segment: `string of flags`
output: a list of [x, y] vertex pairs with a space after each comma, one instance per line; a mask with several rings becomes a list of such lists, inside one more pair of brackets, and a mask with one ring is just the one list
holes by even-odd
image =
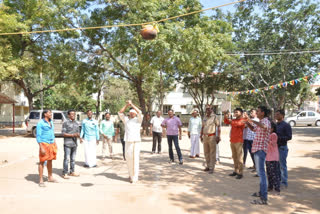
[[220, 93], [235, 96], [235, 95], [244, 94], [256, 94], [264, 90], [264, 91], [273, 90], [281, 88], [285, 88], [289, 86], [293, 86], [300, 83], [300, 82], [304, 81], [308, 82], [310, 79], [315, 78], [319, 75], [320, 77], [320, 72], [315, 74], [303, 77], [289, 81], [285, 82], [280, 82], [277, 84], [261, 88], [254, 89], [242, 91], [230, 91], [232, 92], [224, 91], [218, 91], [218, 93]]

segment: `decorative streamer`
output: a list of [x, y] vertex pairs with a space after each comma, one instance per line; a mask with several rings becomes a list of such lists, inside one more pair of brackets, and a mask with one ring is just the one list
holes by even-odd
[[285, 82], [281, 82], [277, 84], [269, 86], [262, 88], [253, 89], [249, 90], [241, 91], [224, 92], [218, 91], [218, 93], [232, 94], [230, 95], [234, 96], [240, 94], [255, 94], [262, 91], [263, 90], [267, 91], [270, 90], [274, 90], [280, 88], [285, 88], [289, 85], [293, 86], [296, 85], [302, 81], [304, 81], [308, 82], [309, 79], [315, 78], [318, 76], [320, 76], [320, 72], [318, 73], [300, 78], [295, 79], [290, 81]]

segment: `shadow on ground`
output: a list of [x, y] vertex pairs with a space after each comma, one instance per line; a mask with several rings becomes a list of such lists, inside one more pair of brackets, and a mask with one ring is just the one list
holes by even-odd
[[[292, 130], [293, 138], [296, 135], [310, 137], [319, 137], [320, 128], [318, 127], [293, 127]], [[320, 143], [319, 140], [318, 143]]]
[[[197, 159], [190, 159], [184, 156], [184, 165], [174, 164], [169, 164], [167, 154], [156, 155], [152, 155], [147, 151], [142, 151], [140, 159], [140, 171], [139, 182], [151, 188], [167, 188], [168, 186], [183, 187], [184, 191], [174, 191], [167, 196], [173, 205], [183, 208], [186, 213], [198, 213], [200, 210], [209, 212], [222, 213], [226, 212], [231, 213], [261, 213], [261, 206], [251, 205], [250, 202], [254, 199], [250, 195], [259, 189], [259, 179], [253, 176], [248, 169], [245, 170], [243, 179], [237, 180], [233, 177], [227, 176], [233, 170], [233, 164], [227, 163], [222, 160], [221, 166], [217, 167], [213, 175], [203, 172], [203, 158]], [[289, 188], [283, 191], [280, 196], [269, 194], [269, 200], [270, 206], [264, 209], [265, 213], [285, 213], [291, 211], [308, 213], [312, 209], [320, 210], [320, 204], [315, 202], [320, 197], [319, 188], [320, 180], [319, 176], [320, 170], [315, 170], [305, 167], [300, 167], [289, 171]], [[124, 181], [124, 178], [112, 173], [102, 173], [102, 175], [112, 179]], [[295, 193], [290, 190], [290, 185], [299, 187]], [[312, 193], [312, 197], [305, 197], [304, 192]], [[292, 208], [293, 203], [300, 205]], [[242, 195], [242, 197], [237, 197], [237, 195]]]

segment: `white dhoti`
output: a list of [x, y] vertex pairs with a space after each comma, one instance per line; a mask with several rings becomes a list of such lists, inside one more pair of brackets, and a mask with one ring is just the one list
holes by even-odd
[[200, 154], [199, 138], [200, 138], [199, 134], [191, 134], [190, 138], [191, 140], [191, 145], [190, 156], [194, 156], [193, 157]]
[[85, 140], [83, 141], [84, 143], [85, 161], [85, 164], [90, 167], [96, 166], [97, 161], [96, 160], [96, 142], [98, 141], [94, 140], [90, 140], [90, 141]]
[[140, 146], [140, 142], [126, 142], [125, 145], [125, 155], [128, 168], [129, 175], [132, 181], [134, 182], [138, 181], [139, 171]]

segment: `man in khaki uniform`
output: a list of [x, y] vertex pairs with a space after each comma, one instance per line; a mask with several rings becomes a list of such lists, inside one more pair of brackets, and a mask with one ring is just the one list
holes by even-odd
[[216, 158], [216, 146], [220, 141], [220, 124], [218, 119], [214, 113], [211, 105], [207, 105], [206, 108], [206, 115], [203, 120], [201, 134], [201, 141], [203, 142], [204, 148], [204, 153], [206, 161], [206, 168], [203, 170], [209, 172], [209, 174], [212, 174], [214, 170], [215, 166]]

